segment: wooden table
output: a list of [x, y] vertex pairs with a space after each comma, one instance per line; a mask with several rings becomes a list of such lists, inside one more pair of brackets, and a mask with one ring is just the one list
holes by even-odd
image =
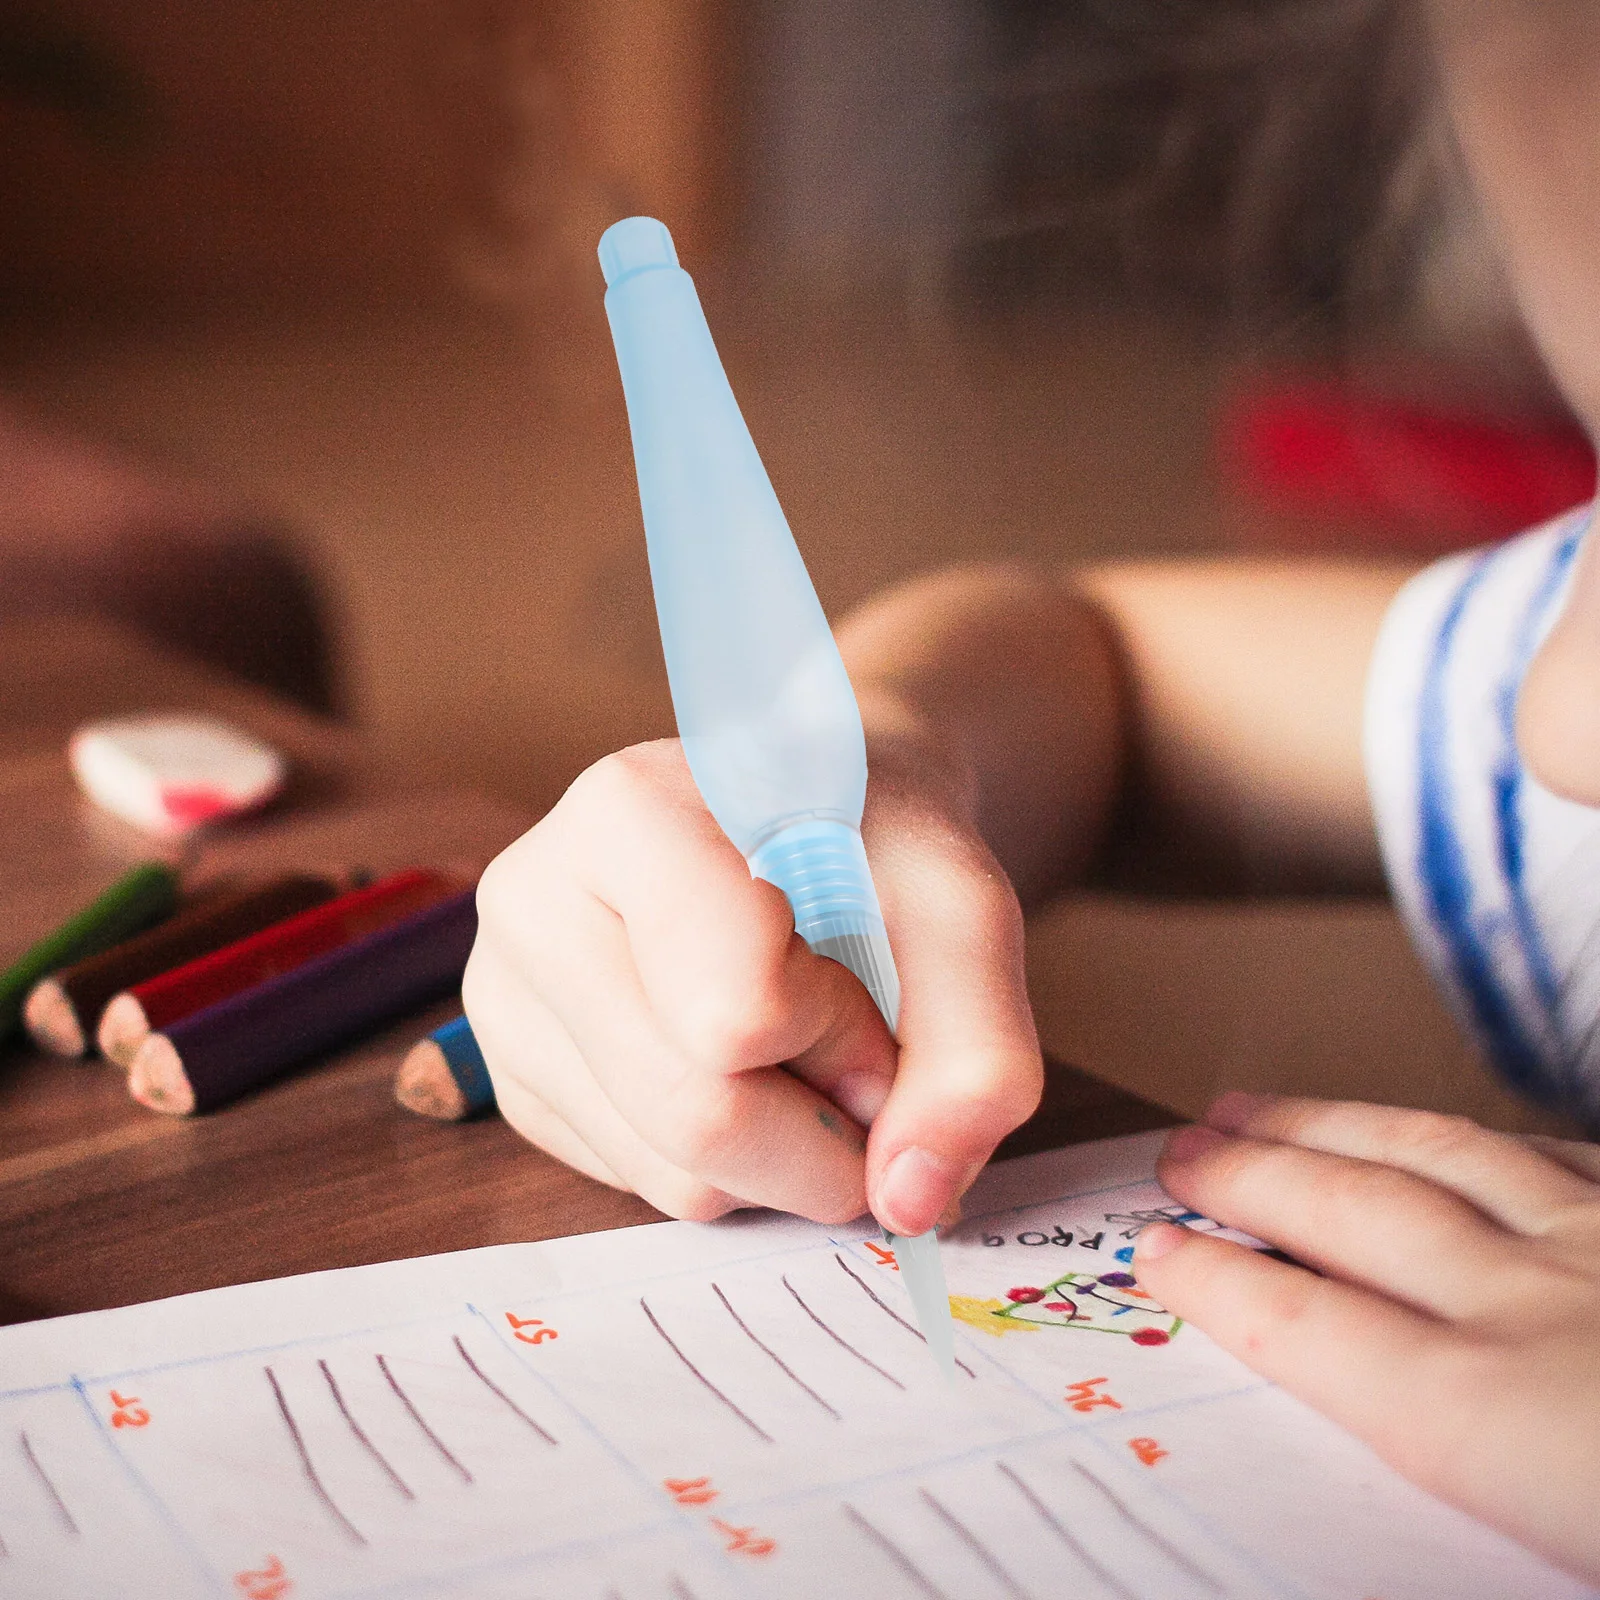
[[[102, 1063], [64, 1064], [16, 1047], [0, 1055], [0, 1322], [88, 1310], [277, 1275], [657, 1221], [655, 1210], [560, 1166], [493, 1118], [457, 1125], [433, 1123], [397, 1108], [390, 1090], [399, 1055], [423, 1031], [451, 1014], [443, 1005], [210, 1116], [185, 1120], [153, 1115], [128, 1099], [120, 1076]], [[471, 793], [417, 792], [367, 759], [354, 735], [172, 658], [101, 622], [70, 619], [0, 629], [0, 945], [0, 966], [152, 847], [148, 839], [101, 817], [76, 795], [62, 751], [70, 729], [88, 716], [141, 708], [211, 709], [274, 740], [295, 758], [297, 777], [284, 806], [201, 847], [186, 864], [196, 875], [253, 868], [358, 863], [379, 869], [421, 861], [475, 873], [532, 820], [513, 808]], [[1006, 1146], [1007, 1154], [1166, 1124], [1171, 1114], [1066, 1067], [1052, 1066], [1044, 1107]]]

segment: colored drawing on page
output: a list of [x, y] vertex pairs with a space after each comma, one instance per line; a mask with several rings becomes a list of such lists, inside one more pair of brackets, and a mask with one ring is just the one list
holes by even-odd
[[[1168, 1344], [1182, 1326], [1182, 1320], [1155, 1303], [1138, 1285], [1133, 1275], [1122, 1271], [1099, 1274], [1069, 1271], [1041, 1287], [1021, 1286], [1009, 1290], [1005, 1302], [991, 1302], [986, 1314], [997, 1325], [1068, 1328], [1124, 1335], [1142, 1347]], [[969, 1315], [961, 1319], [975, 1325], [983, 1325]]]
[[1221, 1231], [1221, 1225], [1200, 1213], [1180, 1205], [1173, 1204], [1165, 1206], [1135, 1209], [1122, 1213], [1105, 1213], [1104, 1218], [1107, 1224], [1120, 1230], [1120, 1238], [1135, 1239], [1146, 1228], [1164, 1222], [1188, 1227], [1197, 1231]]
[[949, 1296], [949, 1304], [953, 1318], [982, 1332], [998, 1337], [1011, 1333], [1036, 1332], [1037, 1324], [1007, 1317], [1003, 1315], [1010, 1308], [1008, 1302], [992, 1298], [986, 1299], [964, 1296]]

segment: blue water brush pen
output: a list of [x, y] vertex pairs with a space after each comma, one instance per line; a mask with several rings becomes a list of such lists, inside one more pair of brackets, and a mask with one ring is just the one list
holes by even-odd
[[[689, 274], [680, 269], [669, 231], [655, 219], [634, 216], [609, 227], [598, 245], [610, 321], [627, 403], [658, 619], [677, 723], [690, 770], [710, 812], [758, 876], [785, 891], [799, 932], [811, 948], [846, 965], [867, 987], [893, 1032], [898, 1024], [899, 982], [860, 833], [867, 777], [864, 736], [855, 697], [825, 615], [727, 379]], [[953, 1332], [936, 1234], [887, 1235], [930, 1349], [948, 1376], [954, 1378]]]

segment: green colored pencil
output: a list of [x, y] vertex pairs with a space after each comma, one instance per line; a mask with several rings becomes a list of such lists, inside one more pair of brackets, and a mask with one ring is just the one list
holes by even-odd
[[133, 869], [104, 891], [98, 898], [28, 950], [14, 965], [0, 973], [0, 1044], [16, 1030], [25, 998], [34, 985], [52, 972], [111, 947], [174, 912], [178, 900], [179, 878], [176, 869], [160, 863], [149, 863]]

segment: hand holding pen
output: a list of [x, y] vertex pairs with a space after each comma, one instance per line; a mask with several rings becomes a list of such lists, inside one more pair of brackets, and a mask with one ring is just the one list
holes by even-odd
[[634, 432], [657, 603], [683, 743], [638, 747], [592, 767], [545, 820], [489, 870], [480, 892], [483, 931], [468, 974], [466, 1000], [505, 1113], [532, 1140], [593, 1175], [638, 1191], [672, 1214], [704, 1217], [755, 1202], [834, 1222], [870, 1209], [896, 1234], [925, 1234], [1038, 1097], [1039, 1061], [1022, 984], [1017, 903], [944, 770], [907, 761], [874, 769], [870, 872], [858, 832], [867, 775], [861, 725], [841, 661], [664, 229], [637, 218], [612, 232], [608, 299]]
[[754, 1203], [837, 1224], [870, 1210], [898, 1232], [919, 1233], [940, 1217], [1003, 1135], [1030, 1113], [1038, 1095], [1037, 1055], [1020, 978], [1020, 929], [1014, 902], [970, 822], [947, 808], [943, 784], [922, 788], [911, 774], [873, 781], [864, 831], [903, 983], [899, 1050], [868, 993], [845, 969], [804, 946], [780, 890], [756, 878], [707, 812], [675, 739], [609, 755], [581, 776], [555, 808], [493, 864], [479, 888], [480, 932], [467, 973], [464, 997], [505, 1117], [529, 1140], [588, 1175], [640, 1195], [668, 1215], [705, 1220]]

